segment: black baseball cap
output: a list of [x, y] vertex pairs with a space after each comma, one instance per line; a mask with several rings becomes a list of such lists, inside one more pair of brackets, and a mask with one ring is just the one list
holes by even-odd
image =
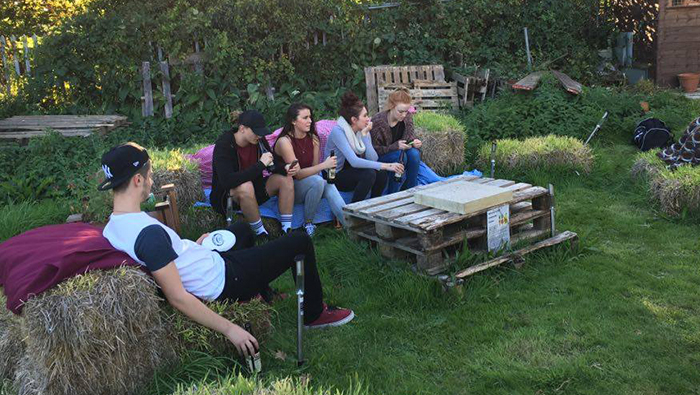
[[265, 120], [262, 114], [255, 110], [247, 110], [239, 115], [238, 121], [239, 125], [245, 126], [251, 128], [254, 133], [259, 136], [262, 137], [269, 135], [271, 132], [266, 126]]
[[98, 190], [103, 191], [114, 188], [127, 181], [143, 167], [150, 159], [146, 150], [136, 143], [130, 142], [113, 148], [102, 156], [102, 169], [105, 174], [105, 180], [98, 186]]

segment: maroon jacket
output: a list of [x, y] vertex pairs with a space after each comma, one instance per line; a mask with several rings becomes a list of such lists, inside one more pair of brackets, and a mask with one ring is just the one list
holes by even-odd
[[141, 266], [125, 253], [116, 250], [102, 234], [102, 230], [94, 226], [83, 223], [71, 223], [46, 226], [31, 230], [10, 239], [0, 244], [0, 286], [4, 286], [4, 290], [7, 300], [6, 307], [17, 315], [21, 312], [23, 305], [28, 299], [49, 289], [66, 279], [96, 269], [109, 269], [125, 265]]
[[[388, 111], [381, 111], [373, 116], [371, 120], [373, 124], [371, 132], [372, 143], [375, 150], [380, 156], [392, 151], [398, 150], [398, 142], [391, 143], [392, 139], [391, 127], [389, 126], [388, 117]], [[405, 125], [403, 140], [410, 141], [415, 138], [414, 128], [412, 114], [408, 113], [403, 121]]]

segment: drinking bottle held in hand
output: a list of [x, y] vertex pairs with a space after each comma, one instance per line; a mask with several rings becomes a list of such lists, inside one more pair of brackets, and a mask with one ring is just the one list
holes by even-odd
[[[261, 364], [260, 353], [256, 346], [254, 355], [249, 355], [245, 357], [247, 367], [251, 373], [260, 373], [262, 368], [261, 369]], [[250, 322], [244, 323], [244, 329], [249, 333], [254, 336], [252, 332], [252, 326]]]
[[[336, 168], [335, 166], [333, 167], [328, 169], [327, 174], [327, 182], [330, 184], [334, 184], [336, 176]], [[335, 153], [333, 149], [330, 152], [330, 157], [335, 157]]]
[[[263, 143], [261, 139], [258, 143], [259, 146], [261, 151], [261, 154], [264, 154], [269, 152]], [[268, 165], [266, 167], [268, 171], [273, 172], [275, 167], [274, 160], [274, 155], [273, 157], [273, 161]]]
[[[401, 173], [397, 171], [394, 175], [394, 178], [397, 183], [400, 183], [402, 179], [402, 173]], [[398, 163], [403, 163], [404, 150], [401, 150], [399, 158]]]

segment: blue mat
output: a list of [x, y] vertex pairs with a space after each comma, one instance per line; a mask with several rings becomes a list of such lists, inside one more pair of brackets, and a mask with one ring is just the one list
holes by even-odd
[[[448, 177], [442, 177], [438, 175], [428, 167], [425, 163], [421, 162], [418, 175], [418, 185], [425, 185], [457, 176], [455, 175]], [[315, 224], [333, 221], [335, 218], [330, 208], [326, 199], [322, 199], [317, 212], [313, 220]], [[272, 198], [259, 207], [261, 216], [269, 218], [279, 219], [278, 202], [277, 196]], [[293, 213], [292, 228], [302, 227], [305, 221], [304, 208], [304, 204], [294, 204]], [[212, 189], [204, 189], [206, 201], [194, 203], [196, 207], [211, 207], [209, 201], [209, 196]], [[351, 203], [353, 192], [339, 192], [346, 203]], [[474, 175], [481, 178], [482, 174], [478, 169], [462, 173], [465, 175]]]

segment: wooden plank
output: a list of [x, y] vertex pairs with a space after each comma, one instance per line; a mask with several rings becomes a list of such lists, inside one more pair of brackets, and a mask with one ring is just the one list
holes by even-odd
[[172, 117], [173, 113], [173, 96], [171, 92], [170, 77], [168, 62], [162, 61], [159, 63], [162, 74], [162, 89], [163, 95], [165, 99], [164, 114], [165, 118], [168, 119]]
[[440, 209], [451, 212], [463, 214], [470, 214], [484, 209], [489, 207], [493, 207], [507, 203], [512, 199], [513, 195], [512, 191], [489, 185], [463, 181], [421, 191], [414, 194], [414, 202], [418, 204]]
[[154, 114], [152, 89], [150, 71], [150, 62], [142, 62], [142, 75], [143, 89], [144, 95], [142, 98], [142, 114], [144, 117], [153, 116]]
[[572, 79], [567, 75], [558, 71], [552, 71], [552, 72], [566, 90], [571, 93], [577, 95], [581, 93], [583, 88], [581, 84], [577, 82]]
[[11, 45], [13, 50], [14, 58], [13, 58], [15, 69], [17, 76], [21, 76], [21, 71], [19, 61], [18, 44], [15, 36], [13, 34], [11, 37]]
[[510, 227], [513, 227], [521, 225], [535, 219], [550, 215], [549, 210], [525, 210], [527, 211], [522, 211], [515, 214], [511, 213], [510, 223]]
[[[409, 225], [413, 226], [423, 231], [428, 232], [441, 227], [454, 223], [459, 222], [463, 219], [487, 212], [489, 208], [468, 215], [453, 213], [448, 213], [431, 217], [430, 220], [419, 220], [410, 222]], [[513, 193], [513, 197], [510, 203], [512, 205], [523, 201], [530, 200], [534, 198], [548, 193], [547, 189], [540, 187], [533, 187], [519, 191]]]
[[440, 209], [432, 209], [424, 211], [394, 219], [394, 221], [402, 224], [406, 224], [412, 221], [439, 214], [445, 213], [445, 211]]
[[475, 176], [458, 176], [442, 181], [430, 184], [417, 186], [404, 191], [391, 194], [354, 203], [349, 204], [344, 207], [344, 211], [354, 212], [358, 212], [365, 209], [383, 204], [392, 202], [412, 196], [414, 192], [420, 190], [459, 181], [470, 181], [479, 178]]
[[515, 192], [521, 190], [526, 189], [532, 186], [531, 184], [523, 183], [516, 183], [518, 184], [504, 187], [507, 189]]
[[375, 214], [376, 217], [382, 219], [389, 221], [399, 217], [424, 211], [430, 210], [432, 208], [422, 204], [414, 204], [416, 203], [408, 205], [385, 211]]
[[364, 70], [365, 76], [366, 90], [367, 104], [370, 114], [374, 114], [378, 112], [377, 84], [377, 83], [373, 67], [365, 67]]
[[[6, 40], [4, 36], [0, 36], [0, 53], [2, 60], [3, 64], [3, 68], [5, 77], [7, 94], [11, 94], [11, 81], [5, 48], [6, 44]], [[8, 49], [8, 55], [9, 53], [9, 47]]]
[[89, 130], [93, 129], [106, 128], [113, 126], [113, 124], [105, 124], [83, 125], [61, 124], [30, 125], [4, 125], [0, 124], [0, 131], [7, 130], [40, 130], [45, 128], [49, 128], [58, 130], [63, 129], [84, 129]]
[[547, 239], [513, 252], [477, 265], [472, 266], [456, 274], [456, 278], [462, 279], [495, 266], [520, 258], [524, 255], [538, 250], [556, 245], [569, 240], [575, 241], [578, 237], [576, 233], [567, 231], [548, 239]]
[[543, 72], [534, 72], [529, 74], [511, 86], [513, 89], [520, 90], [531, 91], [535, 89], [539, 83], [543, 75]]
[[442, 65], [435, 65], [434, 68], [434, 76], [435, 80], [440, 81], [445, 81], [445, 77], [444, 68]]
[[27, 76], [31, 76], [31, 68], [29, 58], [29, 50], [27, 36], [23, 35], [22, 39], [25, 64], [25, 72]]
[[[30, 131], [28, 132], [4, 132], [0, 133], [0, 139], [22, 139], [27, 138], [38, 137], [46, 135], [46, 131]], [[88, 136], [93, 133], [89, 131], [65, 131], [60, 133], [64, 136], [69, 137], [84, 137]]]

